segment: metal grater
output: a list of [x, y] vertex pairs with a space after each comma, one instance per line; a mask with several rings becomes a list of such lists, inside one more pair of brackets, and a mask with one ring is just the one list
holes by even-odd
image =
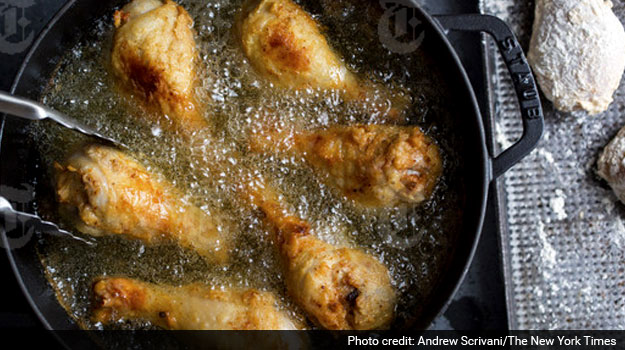
[[[589, 116], [584, 113], [567, 114], [555, 111], [551, 103], [545, 103], [545, 135], [538, 148], [523, 161], [508, 172], [503, 180], [507, 204], [505, 210], [507, 223], [501, 233], [510, 329], [625, 329], [625, 205], [621, 204], [605, 183], [596, 176], [596, 161], [601, 150], [625, 123], [625, 82], [622, 82], [611, 108], [601, 115]], [[491, 45], [491, 52], [494, 64], [492, 77], [497, 143], [504, 149], [520, 135], [522, 128], [516, 104], [516, 98], [503, 62]], [[533, 1], [507, 0], [483, 0], [483, 12], [501, 17], [510, 24], [526, 49], [529, 45], [533, 15]], [[625, 2], [613, 1], [615, 14], [625, 23]]]

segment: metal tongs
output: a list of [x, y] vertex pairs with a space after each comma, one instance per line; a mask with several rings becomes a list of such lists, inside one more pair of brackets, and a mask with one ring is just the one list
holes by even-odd
[[[59, 236], [66, 236], [86, 243], [92, 245], [94, 242], [79, 237], [70, 232], [60, 228], [59, 226], [51, 222], [44, 220], [36, 215], [15, 210], [13, 208], [9, 201], [0, 195], [0, 214], [4, 222], [5, 228], [10, 223], [20, 223], [26, 227], [31, 227], [40, 232], [43, 232]], [[11, 248], [10, 246], [5, 248]]]
[[0, 90], [0, 113], [4, 113], [27, 120], [38, 121], [48, 119], [52, 120], [61, 125], [67, 128], [75, 130], [83, 134], [95, 137], [108, 143], [126, 148], [119, 142], [103, 135], [97, 132], [86, 125], [57, 111], [51, 109], [37, 102], [23, 98], [14, 96]]
[[[72, 129], [86, 135], [95, 137], [107, 143], [123, 148], [127, 148], [124, 144], [101, 134], [84, 124], [57, 111], [51, 109], [37, 102], [30, 100], [14, 96], [0, 90], [0, 113], [5, 113], [13, 116], [32, 121], [37, 121], [50, 119], [67, 128]], [[82, 241], [92, 244], [92, 243], [76, 236], [69, 232], [59, 228], [56, 224], [46, 221], [35, 215], [14, 210], [9, 201], [0, 196], [0, 213], [5, 219], [14, 218], [25, 224], [31, 225], [43, 232], [63, 234]]]

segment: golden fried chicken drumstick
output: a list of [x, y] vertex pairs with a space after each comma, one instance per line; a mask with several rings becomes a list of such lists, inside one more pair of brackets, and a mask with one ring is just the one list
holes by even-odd
[[252, 135], [251, 150], [258, 152], [286, 152], [304, 157], [311, 166], [322, 174], [328, 184], [339, 189], [344, 196], [365, 207], [396, 207], [417, 204], [429, 198], [442, 172], [442, 162], [438, 146], [417, 127], [377, 125], [355, 125], [353, 126], [334, 126], [320, 130], [288, 132], [277, 132], [267, 131]]
[[372, 256], [358, 249], [333, 246], [313, 236], [308, 223], [294, 215], [290, 214], [280, 201], [279, 196], [271, 189], [257, 183], [246, 187], [249, 200], [263, 212], [265, 222], [274, 232], [274, 242], [280, 253], [285, 271], [287, 290], [295, 302], [320, 326], [332, 330], [362, 330], [387, 328], [394, 317], [396, 297], [387, 268]]
[[133, 279], [117, 277], [113, 278], [101, 278], [93, 284], [93, 321], [105, 324], [122, 320], [142, 320], [165, 329], [176, 330], [294, 330], [299, 328], [287, 313], [278, 308], [276, 299], [271, 293], [250, 289], [215, 289], [199, 284], [193, 284], [176, 287], [152, 284]]
[[187, 11], [170, 0], [134, 0], [115, 13], [115, 25], [116, 29], [111, 58], [113, 72], [122, 85], [143, 100], [145, 107], [155, 113], [166, 115], [172, 120], [175, 127], [187, 133], [206, 127], [207, 123], [202, 114], [195, 98], [196, 72], [195, 62], [197, 54], [196, 45], [192, 28], [193, 22]]
[[225, 240], [218, 231], [215, 220], [199, 208], [184, 201], [181, 194], [172, 185], [155, 174], [148, 172], [146, 168], [128, 155], [114, 148], [98, 145], [90, 145], [73, 155], [63, 164], [55, 164], [58, 172], [56, 190], [62, 212], [73, 220], [78, 230], [84, 233], [96, 236], [107, 235], [122, 235], [140, 240], [148, 244], [166, 241], [175, 242], [186, 248], [194, 250], [208, 259], [220, 263], [227, 259], [227, 250]]
[[[313, 18], [299, 6], [290, 0], [249, 0], [244, 7], [238, 24], [243, 49], [251, 64], [260, 74], [279, 87], [295, 89], [318, 88], [329, 90], [341, 90], [346, 100], [364, 100], [381, 96], [374, 96], [373, 85], [369, 86], [355, 76], [332, 49]], [[403, 111], [408, 101], [402, 98], [393, 97], [389, 91], [384, 91], [384, 99], [394, 100], [394, 107]]]
[[339, 89], [349, 91], [360, 90], [358, 80], [348, 69], [330, 47], [313, 18], [296, 4], [289, 0], [251, 0], [244, 8], [244, 18], [241, 24], [241, 37], [244, 51], [253, 66], [264, 76], [279, 86], [298, 89], [307, 88]]

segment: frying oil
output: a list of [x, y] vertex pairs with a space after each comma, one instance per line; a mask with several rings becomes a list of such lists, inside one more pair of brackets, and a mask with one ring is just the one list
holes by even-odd
[[[330, 44], [358, 76], [399, 94], [411, 97], [412, 104], [404, 119], [388, 121], [382, 113], [372, 113], [371, 103], [383, 104], [389, 101], [344, 102], [338, 92], [311, 89], [294, 91], [277, 88], [254, 72], [238, 44], [235, 23], [241, 4], [240, 0], [180, 1], [193, 18], [199, 55], [197, 94], [211, 128], [197, 131], [190, 142], [172, 130], [170, 117], [146, 113], [134, 98], [120, 92], [109, 69], [110, 53], [113, 35], [112, 14], [95, 22], [90, 41], [81, 43], [68, 52], [51, 81], [41, 102], [74, 117], [122, 143], [151, 171], [160, 173], [185, 194], [184, 200], [193, 203], [220, 221], [234, 243], [229, 265], [215, 266], [207, 263], [194, 253], [173, 245], [147, 246], [140, 242], [114, 236], [91, 238], [93, 245], [65, 238], [43, 236], [38, 248], [44, 270], [61, 303], [83, 328], [102, 328], [90, 320], [91, 285], [98, 276], [126, 276], [155, 283], [178, 285], [198, 282], [213, 288], [248, 287], [274, 292], [295, 318], [304, 319], [303, 313], [288, 298], [270, 234], [260, 220], [257, 211], [250, 209], [241, 198], [241, 183], [261, 177], [271, 182], [280, 192], [293, 211], [311, 224], [315, 235], [329, 243], [362, 247], [376, 256], [390, 269], [399, 297], [395, 327], [401, 327], [418, 315], [419, 307], [442, 274], [459, 226], [460, 188], [459, 165], [448, 126], [452, 119], [444, 107], [448, 101], [445, 88], [436, 66], [422, 49], [408, 56], [392, 54], [380, 45], [375, 25], [380, 9], [375, 1], [364, 5], [354, 0], [301, 2], [321, 25]], [[439, 143], [445, 164], [444, 175], [432, 199], [414, 209], [362, 210], [322, 183], [322, 174], [313, 172], [298, 155], [254, 154], [248, 151], [249, 135], [269, 127], [311, 129], [337, 124], [384, 123], [417, 124]], [[51, 124], [36, 124], [32, 131], [49, 172], [48, 184], [53, 188], [53, 162], [61, 162], [72, 152], [93, 140]], [[43, 216], [63, 222], [57, 213], [53, 189], [37, 200]], [[114, 325], [121, 328], [149, 327], [149, 324], [131, 322]]]

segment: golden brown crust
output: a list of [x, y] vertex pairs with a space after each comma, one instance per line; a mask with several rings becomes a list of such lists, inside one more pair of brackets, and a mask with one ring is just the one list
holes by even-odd
[[278, 24], [271, 28], [268, 28], [269, 33], [267, 42], [262, 43], [263, 53], [282, 65], [287, 69], [294, 71], [303, 71], [308, 69], [310, 62], [303, 48], [297, 46], [295, 41], [296, 39], [293, 33], [288, 31], [284, 24]]
[[227, 260], [227, 240], [219, 234], [215, 224], [216, 218], [210, 217], [200, 209], [183, 201], [180, 192], [156, 174], [149, 173], [145, 167], [129, 156], [119, 150], [99, 145], [91, 145], [69, 157], [64, 166], [57, 163], [57, 197], [65, 214], [75, 221], [77, 228], [84, 233], [97, 236], [115, 234], [141, 240], [147, 244], [159, 243], [165, 241], [176, 242], [182, 246], [196, 251], [203, 256], [220, 264]]
[[244, 8], [244, 12], [239, 23], [242, 46], [245, 53], [251, 63], [258, 72], [279, 86], [297, 89], [312, 88], [335, 89], [356, 91], [361, 89], [354, 75], [348, 71], [344, 64], [333, 51], [320, 31], [317, 24], [311, 16], [290, 0], [252, 0]]
[[114, 19], [116, 29], [111, 60], [113, 71], [123, 87], [138, 97], [149, 111], [170, 117], [174, 122], [175, 127], [183, 131], [186, 136], [198, 130], [207, 127], [207, 122], [201, 114], [201, 109], [195, 98], [194, 89], [196, 82], [196, 52], [194, 36], [192, 29], [193, 21], [185, 9], [168, 0], [164, 3], [152, 0], [135, 0], [119, 11], [115, 12]]
[[128, 314], [143, 307], [147, 297], [145, 288], [139, 285], [132, 284], [130, 280], [119, 278], [113, 278], [109, 279], [104, 279], [96, 281], [93, 286], [94, 299], [93, 304], [94, 309], [93, 320], [95, 322], [107, 323], [116, 318], [118, 314]]
[[352, 126], [336, 126], [308, 132], [297, 132], [291, 133], [267, 131], [261, 134], [253, 135], [251, 141], [251, 150], [257, 152], [288, 152], [303, 156], [313, 168], [320, 172], [327, 183], [340, 190], [342, 195], [365, 207], [379, 208], [384, 207], [398, 207], [418, 204], [431, 196], [442, 173], [443, 167], [439, 149], [435, 142], [417, 127], [406, 127], [382, 125], [354, 125]]
[[[342, 60], [330, 46], [315, 20], [297, 4], [290, 0], [249, 0], [244, 6], [241, 16], [237, 22], [243, 50], [252, 65], [258, 73], [279, 87], [299, 90], [308, 88], [330, 90], [340, 90], [346, 101], [357, 101], [365, 104], [366, 111], [378, 118], [390, 121], [399, 121], [410, 103], [409, 98], [378, 84], [363, 81], [350, 71]], [[391, 101], [390, 107], [387, 101]]]
[[106, 324], [120, 320], [143, 320], [165, 329], [180, 330], [208, 330], [212, 329], [231, 330], [265, 330], [296, 329], [301, 326], [284, 312], [278, 309], [276, 299], [271, 293], [250, 289], [215, 289], [199, 284], [193, 284], [177, 287], [157, 285], [123, 277], [110, 278], [106, 277], [95, 281], [93, 288], [93, 321]]
[[358, 249], [336, 247], [322, 241], [311, 234], [309, 224], [296, 216], [289, 214], [274, 191], [261, 183], [246, 187], [246, 193], [252, 204], [259, 207], [264, 214], [265, 222], [274, 230], [274, 241], [281, 255], [285, 269], [287, 288], [294, 301], [305, 310], [311, 319], [321, 327], [334, 330], [352, 330], [383, 329], [388, 327], [393, 320], [396, 301], [396, 297], [387, 268], [372, 256]]

